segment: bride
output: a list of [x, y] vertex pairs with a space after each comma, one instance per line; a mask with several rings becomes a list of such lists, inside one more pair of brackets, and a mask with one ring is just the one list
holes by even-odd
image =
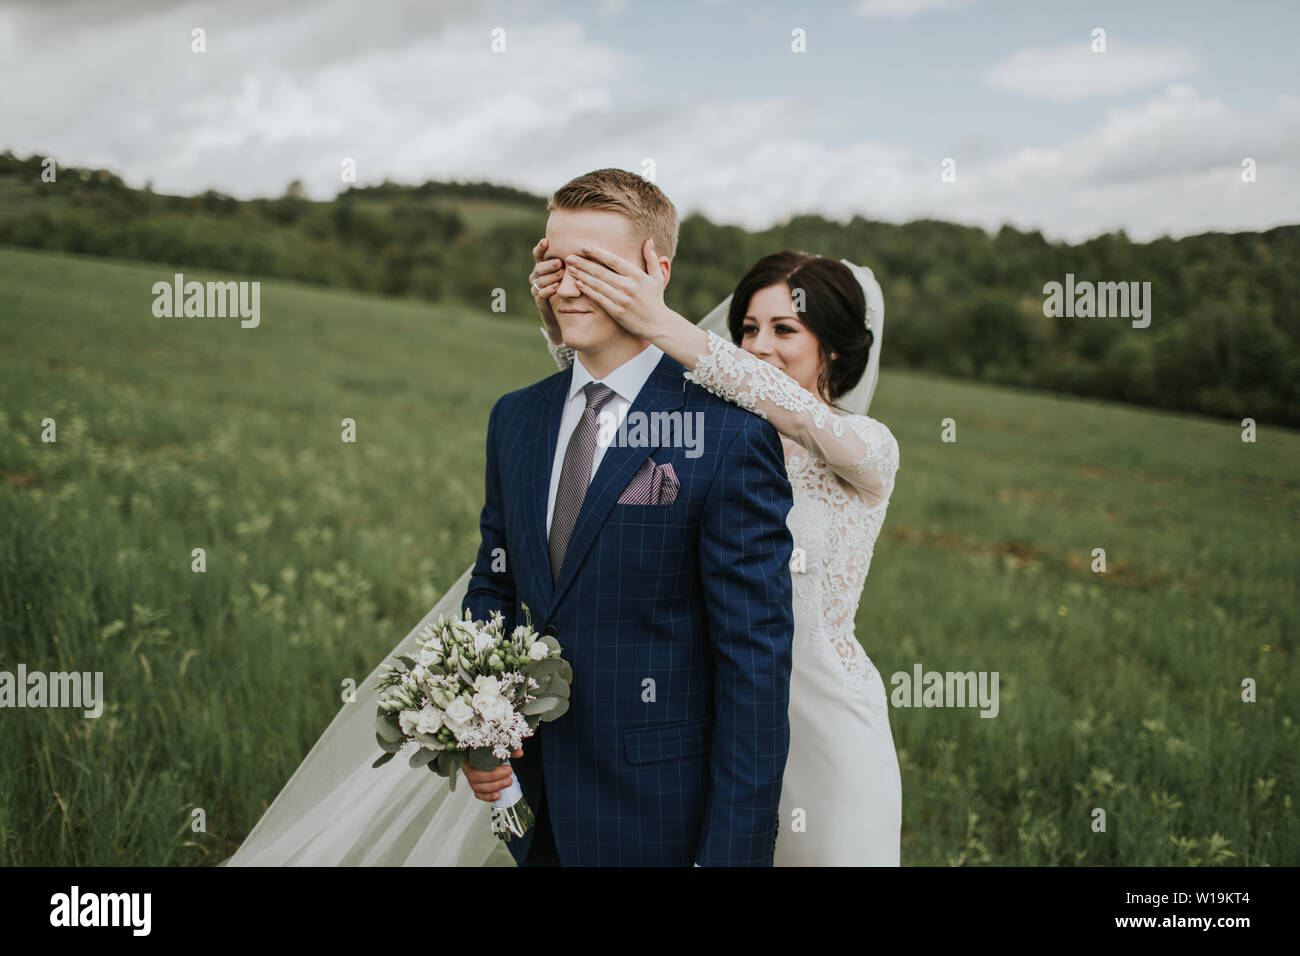
[[[878, 376], [884, 298], [869, 268], [788, 251], [764, 257], [742, 278], [735, 291], [695, 326], [663, 304], [664, 281], [650, 240], [644, 247], [647, 270], [595, 247], [565, 261], [544, 258], [545, 238], [534, 249], [536, 264], [530, 279], [552, 353], [562, 370], [572, 362], [572, 351], [563, 345], [549, 300], [588, 297], [632, 333], [647, 339], [687, 367], [687, 378], [766, 419], [781, 433], [794, 504], [786, 521], [795, 543], [791, 563], [796, 624], [790, 692], [790, 750], [783, 781], [775, 866], [899, 865], [901, 786], [883, 680], [854, 635], [855, 615], [898, 469], [898, 445], [887, 427], [866, 415]], [[499, 771], [496, 784], [460, 785], [453, 791], [440, 779], [399, 759], [373, 770], [376, 668], [340, 712], [234, 855], [228, 865], [481, 865], [491, 858], [509, 862], [488, 824], [488, 803], [509, 781], [508, 767]], [[470, 573], [469, 569], [392, 652], [410, 653], [423, 626], [441, 616], [459, 616]]]

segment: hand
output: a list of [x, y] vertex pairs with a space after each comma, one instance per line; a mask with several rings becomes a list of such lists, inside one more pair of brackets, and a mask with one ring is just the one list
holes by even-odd
[[548, 336], [553, 344], [561, 344], [563, 340], [559, 326], [550, 303], [550, 299], [558, 288], [562, 273], [562, 261], [556, 258], [546, 259], [544, 254], [549, 242], [544, 237], [532, 250], [536, 264], [529, 276], [531, 292]]
[[[481, 771], [473, 768], [467, 762], [461, 767], [477, 798], [486, 802], [494, 802], [513, 781], [512, 768], [506, 763], [491, 771]], [[523, 756], [523, 749], [516, 749], [511, 755], [515, 759]]]
[[565, 264], [574, 276], [582, 293], [628, 331], [645, 339], [664, 330], [675, 314], [664, 305], [663, 295], [667, 277], [654, 250], [653, 238], [643, 244], [644, 269], [598, 246], [583, 246], [579, 251], [583, 254], [566, 256]]

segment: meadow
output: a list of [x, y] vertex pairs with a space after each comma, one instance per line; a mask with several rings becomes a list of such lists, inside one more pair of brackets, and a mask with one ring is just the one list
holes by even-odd
[[[470, 563], [477, 544], [486, 421], [497, 396], [554, 372], [528, 299], [512, 299], [508, 314], [275, 281], [262, 282], [260, 327], [244, 330], [237, 319], [155, 319], [150, 288], [173, 267], [0, 247], [0, 670], [103, 671], [106, 699], [100, 718], [56, 708], [0, 710], [0, 865], [213, 865], [231, 854], [339, 708], [341, 680], [363, 677]], [[886, 369], [871, 410], [899, 438], [902, 468], [856, 621], [860, 640], [884, 677], [923, 670], [999, 672], [1000, 712], [991, 720], [971, 709], [890, 708], [904, 785], [903, 865], [1272, 865], [1300, 863], [1296, 634], [1300, 632], [1300, 434], [1259, 421], [1255, 443], [1243, 442], [1241, 424]], [[185, 267], [186, 279], [245, 278]], [[355, 419], [357, 442], [342, 442], [342, 419]], [[206, 572], [192, 571], [193, 548], [205, 549]], [[57, 441], [42, 442], [43, 419], [54, 419]], [[956, 441], [942, 441], [941, 421], [955, 420]], [[1093, 571], [1095, 548], [1105, 549], [1106, 571]]]

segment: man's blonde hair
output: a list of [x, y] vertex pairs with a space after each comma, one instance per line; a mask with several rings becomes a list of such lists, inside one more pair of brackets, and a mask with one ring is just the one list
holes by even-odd
[[653, 239], [656, 254], [674, 259], [678, 235], [678, 221], [676, 209], [666, 195], [654, 184], [643, 177], [621, 169], [605, 168], [582, 175], [565, 184], [552, 195], [547, 205], [547, 210], [603, 210], [617, 212], [630, 220], [642, 244], [647, 237]]

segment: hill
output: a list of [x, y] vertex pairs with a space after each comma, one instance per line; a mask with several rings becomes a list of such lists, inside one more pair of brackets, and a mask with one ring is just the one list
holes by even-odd
[[[471, 562], [477, 543], [486, 421], [495, 398], [555, 370], [535, 327], [487, 311], [267, 280], [259, 327], [242, 330], [237, 320], [154, 318], [150, 285], [172, 266], [0, 248], [0, 669], [103, 671], [106, 701], [101, 718], [51, 708], [0, 712], [0, 865], [208, 864], [230, 855], [338, 709], [343, 679], [363, 677]], [[857, 617], [857, 634], [885, 680], [914, 670], [998, 672], [1001, 698], [995, 720], [968, 709], [890, 708], [904, 784], [904, 864], [1287, 864], [1297, 860], [1300, 721], [1296, 658], [1300, 435], [1263, 425], [1249, 444], [1235, 424], [887, 369], [871, 410], [899, 439], [902, 468]], [[356, 421], [357, 443], [340, 441], [342, 419]], [[941, 441], [942, 419], [955, 419], [956, 442]], [[44, 419], [55, 420], [57, 442], [41, 442]], [[1107, 811], [1106, 832], [1091, 829], [1096, 808]], [[206, 572], [191, 570], [197, 547], [206, 550]], [[1255, 683], [1256, 702], [1242, 702], [1243, 680]], [[205, 811], [205, 831], [191, 830], [195, 809]], [[199, 281], [231, 276], [186, 268]]]

